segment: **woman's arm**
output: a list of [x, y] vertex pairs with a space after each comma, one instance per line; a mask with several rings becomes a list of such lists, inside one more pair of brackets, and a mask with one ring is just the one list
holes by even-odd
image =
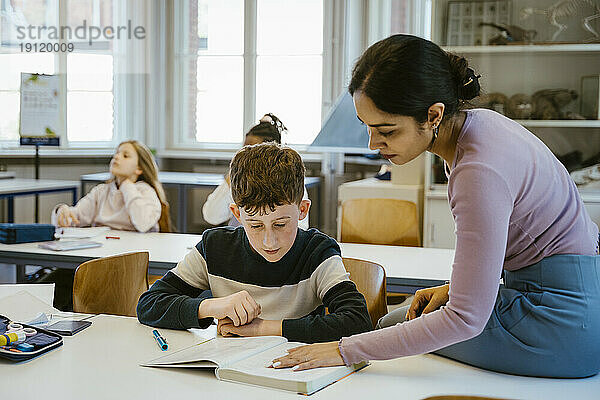
[[483, 330], [491, 314], [496, 299], [506, 248], [509, 221], [513, 206], [513, 197], [504, 179], [494, 171], [482, 165], [465, 165], [466, 168], [456, 167], [449, 185], [450, 205], [455, 218], [457, 233], [457, 242], [450, 287], [448, 304], [440, 309], [395, 326], [343, 338], [339, 343], [332, 342], [301, 347], [274, 361], [278, 364], [274, 367], [287, 367], [298, 365], [303, 369], [340, 364], [342, 360], [347, 366], [364, 360], [387, 359], [426, 353], [475, 337]]
[[483, 330], [492, 311], [496, 299], [506, 248], [509, 222], [513, 206], [513, 197], [504, 179], [485, 165], [464, 165], [456, 168], [449, 186], [450, 207], [455, 218], [457, 237], [455, 257], [452, 270], [448, 302], [445, 307], [401, 324], [369, 333], [342, 339], [339, 346], [346, 365], [368, 359], [387, 359], [431, 352], [476, 336]]

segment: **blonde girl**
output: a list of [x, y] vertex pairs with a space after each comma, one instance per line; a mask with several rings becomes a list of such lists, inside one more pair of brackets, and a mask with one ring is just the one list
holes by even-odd
[[135, 140], [129, 140], [120, 143], [110, 162], [111, 179], [106, 182], [95, 187], [73, 207], [63, 204], [56, 206], [52, 216], [52, 223], [61, 227], [75, 226], [79, 227], [92, 226], [107, 226], [113, 229], [146, 232], [159, 230], [159, 219], [169, 231], [170, 221], [166, 208], [167, 203], [163, 187], [158, 179], [158, 169], [152, 153], [145, 145]]

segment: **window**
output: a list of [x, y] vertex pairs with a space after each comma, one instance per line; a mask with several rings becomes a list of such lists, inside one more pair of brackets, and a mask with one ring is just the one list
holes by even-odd
[[[73, 37], [72, 41], [75, 49], [72, 53], [67, 53], [67, 134], [69, 143], [80, 142], [113, 142], [113, 61], [112, 50], [113, 42], [104, 38], [100, 38], [92, 41]], [[66, 4], [67, 16], [67, 25], [75, 29], [83, 24], [101, 27], [113, 26], [113, 0], [68, 0]]]
[[321, 126], [323, 51], [323, 5], [321, 0], [290, 0], [283, 2], [279, 0], [259, 0], [257, 14], [256, 108], [256, 119], [269, 112], [274, 113], [283, 121], [289, 131], [286, 141], [290, 143], [310, 144], [320, 130]]
[[181, 133], [174, 145], [184, 147], [197, 143], [219, 143], [227, 148], [242, 142], [244, 132], [266, 113], [271, 112], [281, 118], [289, 132], [285, 142], [299, 144], [311, 143], [321, 127], [323, 66], [323, 2], [319, 0], [291, 0], [283, 2], [275, 0], [190, 0], [175, 3], [174, 24], [176, 31], [174, 57], [176, 61], [173, 77], [175, 84], [173, 114], [174, 128]]
[[50, 25], [56, 25], [58, 20], [58, 10], [49, 2], [45, 0], [14, 1], [0, 0], [0, 141], [17, 143], [19, 138], [19, 112], [21, 72], [27, 72], [45, 74], [54, 74], [56, 61], [53, 53], [22, 53], [19, 46], [20, 42], [17, 27], [31, 25], [39, 26]]
[[[115, 134], [115, 96], [114, 83], [115, 59], [113, 52], [118, 40], [108, 40], [104, 35], [91, 39], [90, 26], [103, 28], [127, 24], [121, 5], [113, 8], [113, 0], [0, 0], [0, 142], [18, 144], [20, 72], [30, 72], [48, 74], [64, 74], [66, 78], [61, 85], [61, 104], [65, 117], [65, 134], [61, 135], [61, 146], [113, 146], [117, 138]], [[73, 52], [23, 52], [21, 46], [27, 43], [73, 43]], [[51, 36], [50, 28], [54, 28], [58, 35]], [[82, 37], [86, 27], [86, 36]], [[28, 31], [30, 25], [34, 29]]]

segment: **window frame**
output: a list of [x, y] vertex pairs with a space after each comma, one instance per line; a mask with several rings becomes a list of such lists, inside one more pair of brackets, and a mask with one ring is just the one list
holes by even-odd
[[[201, 142], [186, 138], [189, 118], [196, 117], [188, 114], [185, 100], [187, 87], [184, 82], [189, 73], [188, 63], [189, 57], [198, 57], [197, 54], [186, 54], [187, 48], [186, 34], [189, 30], [188, 9], [192, 0], [184, 0], [171, 3], [172, 11], [172, 17], [169, 22], [173, 28], [172, 71], [168, 77], [172, 89], [168, 96], [171, 100], [171, 106], [170, 131], [174, 133], [168, 137], [165, 144], [166, 150], [200, 150], [237, 151], [243, 140], [243, 132], [239, 132], [239, 143]], [[257, 0], [244, 0], [244, 31], [243, 72], [244, 76], [243, 99], [243, 131], [247, 130], [257, 122], [255, 114], [257, 47]], [[333, 29], [332, 16], [336, 0], [324, 0], [323, 5], [323, 25], [322, 80], [321, 119], [325, 116], [335, 99], [331, 100], [332, 85], [332, 55], [334, 46], [339, 46], [339, 42], [334, 43], [330, 39]], [[292, 146], [298, 150], [305, 150], [309, 145], [299, 144]], [[338, 7], [338, 12], [343, 12], [343, 7]]]
[[[109, 148], [112, 152], [116, 145], [126, 138], [144, 140], [143, 134], [140, 134], [141, 129], [133, 130], [127, 128], [136, 125], [136, 121], [131, 121], [132, 117], [126, 114], [126, 109], [135, 109], [135, 106], [145, 94], [142, 87], [138, 86], [131, 87], [123, 78], [119, 79], [115, 71], [138, 67], [132, 63], [135, 58], [128, 56], [122, 63], [114, 54], [115, 49], [113, 47], [113, 86], [112, 90], [113, 100], [113, 128], [112, 141], [82, 141], [70, 142], [68, 138], [67, 125], [67, 101], [69, 92], [67, 88], [67, 76], [68, 72], [67, 63], [68, 52], [53, 53], [55, 75], [60, 77], [59, 105], [61, 116], [61, 126], [60, 145], [56, 147], [41, 147], [42, 152], [52, 153], [56, 150], [69, 150], [95, 151], [104, 154]], [[113, 1], [113, 19], [126, 21], [133, 14], [144, 15], [146, 10], [137, 8], [128, 2]], [[19, 140], [0, 140], [0, 146], [2, 153], [19, 154], [29, 154], [33, 146], [20, 146]], [[58, 14], [58, 25], [63, 26], [67, 25], [68, 11], [68, 2], [49, 2], [48, 7], [56, 7]], [[67, 43], [67, 39], [59, 39], [57, 43]], [[115, 40], [115, 45], [119, 42]]]

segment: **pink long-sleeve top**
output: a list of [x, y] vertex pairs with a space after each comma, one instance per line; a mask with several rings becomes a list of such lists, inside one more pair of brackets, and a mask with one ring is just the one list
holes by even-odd
[[[116, 230], [124, 230], [144, 232], [153, 231], [158, 231], [158, 223], [161, 213], [161, 204], [155, 191], [147, 182], [140, 181], [133, 183], [127, 180], [119, 186], [114, 182], [97, 185], [73, 207], [68, 208], [75, 213], [79, 221], [78, 226], [84, 227], [89, 226], [107, 226]], [[52, 214], [52, 224], [57, 225], [57, 213], [61, 207], [68, 207], [64, 205], [58, 205]]]
[[503, 269], [513, 271], [535, 263], [546, 257], [556, 254], [596, 255], [598, 228], [588, 215], [574, 183], [566, 170], [541, 140], [517, 123], [493, 111], [480, 109], [468, 110], [466, 120], [459, 135], [454, 159], [449, 176], [448, 193], [450, 206], [456, 225], [456, 250], [452, 270], [448, 304], [441, 309], [395, 326], [341, 339], [339, 346], [344, 361], [347, 365], [364, 360], [388, 359], [431, 352], [474, 337], [482, 332], [493, 310]]

